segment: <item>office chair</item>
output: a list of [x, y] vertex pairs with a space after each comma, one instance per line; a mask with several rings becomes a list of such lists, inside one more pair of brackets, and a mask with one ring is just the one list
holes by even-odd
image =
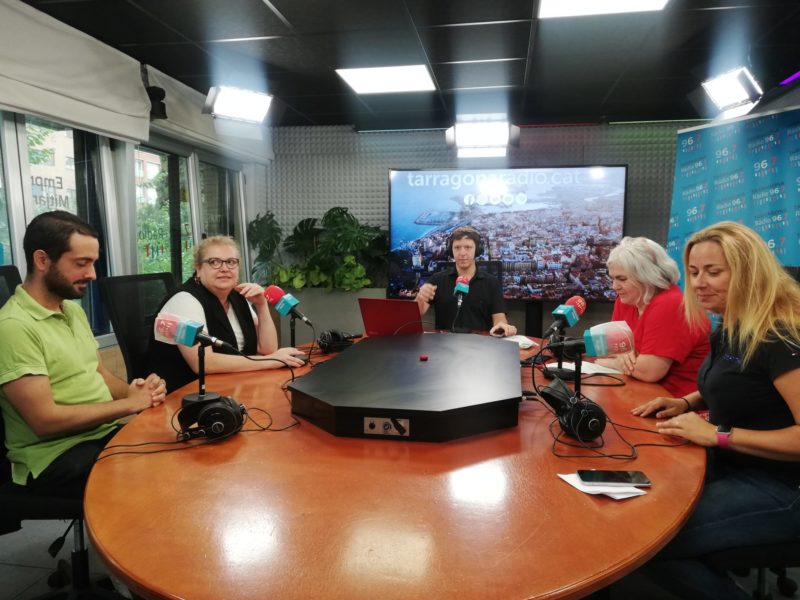
[[17, 285], [21, 284], [21, 277], [17, 268], [15, 265], [0, 265], [0, 307], [2, 307], [5, 303], [13, 294]]
[[101, 293], [125, 363], [129, 382], [137, 377], [146, 377], [148, 373], [147, 352], [155, 317], [158, 309], [168, 294], [174, 293], [176, 287], [172, 274], [167, 272], [108, 277], [99, 280]]
[[731, 549], [717, 552], [707, 557], [707, 562], [718, 569], [732, 571], [736, 573], [745, 572], [752, 568], [757, 569], [757, 587], [752, 596], [757, 600], [768, 600], [772, 597], [768, 590], [767, 577], [767, 570], [771, 570], [778, 576], [777, 585], [779, 592], [784, 596], [790, 597], [794, 595], [798, 587], [795, 581], [787, 577], [787, 568], [800, 567], [800, 541], [780, 544], [772, 544]]
[[[3, 458], [0, 462], [0, 535], [21, 530], [23, 520], [71, 520], [73, 532], [73, 549], [71, 555], [71, 588], [66, 590], [59, 589], [39, 597], [43, 600], [95, 600], [121, 600], [122, 596], [91, 582], [89, 572], [88, 550], [84, 539], [82, 500], [57, 497], [28, 495], [23, 486], [12, 483], [10, 464], [6, 459], [5, 432], [2, 414], [0, 414], [0, 450]], [[59, 544], [51, 554], [55, 555], [60, 547]]]

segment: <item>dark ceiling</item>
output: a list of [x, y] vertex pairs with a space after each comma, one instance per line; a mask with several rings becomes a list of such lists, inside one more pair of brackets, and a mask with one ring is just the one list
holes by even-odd
[[[272, 126], [352, 124], [359, 129], [435, 128], [452, 126], [456, 113], [507, 112], [517, 125], [698, 118], [711, 116], [699, 87], [701, 80], [740, 64], [748, 65], [769, 95], [780, 95], [778, 83], [800, 69], [800, 2], [796, 0], [671, 0], [663, 12], [537, 20], [539, 0], [25, 0], [29, 4], [206, 94], [211, 85], [227, 84], [270, 91], [277, 99], [271, 112]], [[428, 64], [436, 82], [436, 92], [358, 96], [336, 75], [335, 68], [420, 64]]]

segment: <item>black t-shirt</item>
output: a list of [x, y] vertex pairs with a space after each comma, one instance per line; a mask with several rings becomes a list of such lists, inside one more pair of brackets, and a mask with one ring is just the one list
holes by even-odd
[[[713, 424], [756, 430], [773, 430], [795, 426], [795, 420], [787, 404], [772, 383], [775, 379], [786, 372], [800, 368], [800, 348], [776, 339], [762, 343], [746, 367], [742, 368], [741, 353], [726, 339], [720, 328], [711, 335], [711, 351], [700, 369], [698, 376], [698, 388], [709, 411], [709, 419]], [[773, 460], [756, 457], [733, 451], [717, 449], [715, 460], [727, 463], [762, 468], [771, 472], [793, 485], [800, 485], [800, 463]]]
[[464, 298], [459, 312], [457, 305], [457, 298], [453, 294], [457, 277], [456, 269], [448, 269], [435, 274], [426, 282], [437, 286], [436, 294], [431, 304], [435, 311], [435, 325], [437, 329], [448, 330], [456, 328], [478, 331], [489, 331], [493, 325], [492, 315], [498, 313], [505, 313], [506, 309], [499, 280], [485, 271], [478, 270], [469, 283], [469, 291]]

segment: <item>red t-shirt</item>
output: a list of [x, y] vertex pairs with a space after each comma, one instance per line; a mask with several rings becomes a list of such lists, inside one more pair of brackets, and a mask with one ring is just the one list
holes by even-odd
[[710, 324], [707, 322], [701, 327], [691, 331], [685, 318], [682, 304], [683, 294], [676, 284], [667, 289], [656, 294], [640, 316], [635, 306], [624, 304], [617, 299], [613, 308], [612, 320], [624, 320], [630, 327], [633, 332], [636, 353], [654, 355], [672, 359], [673, 363], [666, 375], [659, 383], [675, 397], [680, 397], [697, 390], [697, 376], [699, 368], [710, 350], [709, 342]]

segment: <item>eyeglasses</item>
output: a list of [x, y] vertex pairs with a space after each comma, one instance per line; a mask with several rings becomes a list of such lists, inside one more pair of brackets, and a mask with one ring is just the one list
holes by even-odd
[[208, 258], [200, 262], [208, 264], [212, 268], [216, 270], [221, 268], [223, 263], [230, 269], [238, 268], [241, 259], [237, 258], [222, 259], [218, 258]]

